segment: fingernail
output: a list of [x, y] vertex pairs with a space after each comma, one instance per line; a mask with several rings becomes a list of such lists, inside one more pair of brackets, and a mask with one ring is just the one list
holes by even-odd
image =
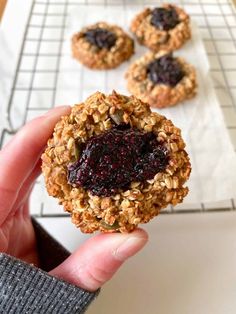
[[136, 236], [130, 236], [119, 245], [113, 252], [114, 257], [119, 260], [122, 261], [124, 261], [135, 254], [136, 253], [144, 246], [147, 241], [147, 239], [146, 237]]
[[55, 107], [47, 111], [43, 116], [49, 116], [53, 115], [54, 111], [57, 115], [59, 113], [57, 112], [63, 111], [67, 109], [67, 110], [72, 107], [68, 106], [57, 106], [59, 107]]

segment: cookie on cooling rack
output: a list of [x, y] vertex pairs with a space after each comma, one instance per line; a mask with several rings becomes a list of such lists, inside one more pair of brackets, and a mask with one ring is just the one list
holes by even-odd
[[131, 24], [131, 30], [135, 35], [140, 44], [144, 45], [156, 52], [160, 50], [172, 51], [177, 49], [181, 47], [185, 42], [191, 38], [190, 18], [185, 12], [184, 10], [172, 4], [163, 4], [162, 6], [153, 9], [147, 8], [136, 16], [133, 20]]
[[146, 223], [169, 204], [176, 204], [181, 202], [188, 192], [188, 188], [183, 186], [190, 175], [191, 167], [188, 155], [185, 150], [185, 144], [181, 136], [181, 131], [163, 116], [151, 112], [149, 106], [133, 96], [129, 97], [114, 93], [107, 95], [97, 92], [88, 98], [85, 102], [74, 106], [70, 115], [62, 117], [60, 121], [56, 124], [52, 138], [48, 140], [48, 145], [42, 156], [42, 168], [48, 193], [59, 199], [65, 210], [71, 213], [73, 223], [85, 233], [89, 233], [99, 230], [103, 232], [130, 232], [136, 228], [139, 223]]
[[195, 96], [197, 87], [196, 74], [194, 67], [186, 62], [183, 58], [177, 57], [173, 57], [173, 54], [162, 51], [158, 53], [150, 52], [143, 56], [132, 64], [131, 65], [126, 73], [127, 85], [128, 91], [143, 101], [148, 103], [153, 107], [160, 108], [172, 106], [176, 105], [178, 103], [191, 98]]
[[79, 32], [73, 35], [71, 44], [73, 57], [79, 61], [86, 66], [92, 69], [108, 69], [115, 68], [123, 62], [127, 60], [131, 57], [134, 52], [134, 43], [132, 39], [119, 27], [115, 25], [111, 25], [104, 22], [100, 22], [93, 25], [85, 27]]

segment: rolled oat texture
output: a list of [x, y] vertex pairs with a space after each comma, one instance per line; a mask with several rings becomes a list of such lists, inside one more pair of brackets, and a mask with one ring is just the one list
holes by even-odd
[[151, 19], [153, 10], [149, 8], [145, 9], [141, 12], [132, 20], [130, 28], [135, 35], [139, 43], [146, 46], [153, 51], [156, 52], [161, 51], [159, 50], [173, 51], [179, 48], [187, 41], [191, 38], [191, 34], [190, 19], [187, 13], [182, 9], [172, 4], [163, 4], [161, 7], [166, 9], [173, 8], [176, 12], [178, 16], [179, 22], [174, 28], [167, 30], [163, 30], [157, 28], [151, 24]]
[[150, 106], [157, 108], [161, 108], [173, 106], [179, 103], [192, 98], [196, 95], [197, 89], [197, 81], [195, 68], [191, 65], [186, 62], [183, 58], [175, 57], [180, 64], [185, 74], [181, 81], [177, 83], [174, 87], [163, 84], [154, 84], [148, 77], [146, 68], [148, 64], [154, 60], [159, 58], [169, 53], [165, 51], [161, 51], [158, 53], [149, 52], [131, 64], [126, 73], [127, 87], [130, 93], [134, 95], [141, 100], [150, 104]]
[[[132, 38], [127, 34], [123, 30], [123, 29], [115, 25], [111, 25], [104, 22], [101, 22], [85, 27], [79, 32], [73, 35], [71, 43], [72, 54], [74, 58], [89, 68], [99, 70], [116, 68], [122, 63], [127, 60], [133, 55], [134, 51], [134, 42]], [[117, 39], [114, 45], [110, 49], [104, 48], [101, 49], [86, 40], [85, 33], [90, 30], [94, 30], [98, 28], [103, 29], [114, 33]]]
[[[191, 167], [188, 155], [185, 150], [185, 144], [181, 136], [181, 131], [171, 121], [156, 113], [151, 112], [149, 106], [133, 96], [129, 97], [118, 94], [114, 91], [111, 95], [105, 95], [99, 92], [92, 95], [83, 103], [73, 106], [70, 115], [62, 117], [55, 127], [53, 135], [48, 141], [47, 147], [42, 156], [42, 169], [48, 194], [57, 198], [67, 212], [71, 214], [73, 223], [85, 233], [91, 233], [98, 230], [105, 232], [132, 232], [139, 224], [146, 223], [151, 219], [159, 214], [160, 210], [170, 204], [175, 205], [182, 202], [189, 190], [184, 185], [190, 174]], [[142, 182], [132, 182], [129, 188], [114, 195], [107, 197], [94, 196], [88, 191], [78, 186], [74, 187], [68, 183], [68, 175], [67, 171], [68, 165], [76, 161], [81, 154], [76, 147], [77, 143], [85, 142], [90, 138], [110, 129], [116, 116], [116, 112], [119, 112], [119, 120], [145, 132], [153, 132], [156, 136], [158, 142], [165, 146], [169, 155], [168, 164], [164, 171], [157, 173], [153, 179]]]

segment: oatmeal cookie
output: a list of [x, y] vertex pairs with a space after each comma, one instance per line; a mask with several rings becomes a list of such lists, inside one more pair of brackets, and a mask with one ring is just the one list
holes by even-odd
[[181, 47], [185, 42], [191, 38], [190, 18], [185, 12], [184, 10], [174, 5], [168, 4], [163, 4], [162, 7], [155, 8], [153, 9], [147, 8], [136, 16], [133, 20], [131, 24], [131, 30], [135, 35], [140, 44], [144, 45], [151, 49], [152, 51], [157, 52], [160, 50], [172, 51], [177, 49]]
[[181, 136], [181, 131], [171, 121], [156, 113], [151, 112], [149, 106], [133, 96], [129, 97], [114, 93], [107, 95], [97, 92], [91, 96], [83, 103], [73, 106], [70, 115], [62, 117], [55, 127], [53, 137], [49, 139], [47, 147], [42, 156], [42, 169], [49, 195], [56, 197], [67, 212], [71, 213], [73, 223], [85, 233], [91, 233], [97, 230], [104, 232], [131, 232], [141, 223], [146, 223], [156, 215], [169, 204], [175, 205], [181, 202], [188, 192], [188, 188], [183, 186], [190, 175], [191, 169], [189, 158], [185, 150], [185, 144]]
[[73, 57], [78, 60], [83, 64], [88, 67], [92, 69], [108, 69], [115, 68], [123, 62], [127, 60], [131, 57], [134, 52], [134, 43], [132, 39], [119, 27], [115, 25], [110, 25], [104, 22], [100, 22], [93, 25], [85, 27], [79, 32], [73, 35], [71, 44]]
[[131, 65], [126, 73], [127, 85], [128, 91], [143, 101], [148, 103], [152, 106], [158, 108], [173, 106], [180, 102], [193, 97], [196, 95], [197, 84], [196, 79], [196, 73], [194, 67], [185, 62], [184, 58], [177, 57], [173, 57], [172, 54], [161, 50], [159, 53], [150, 52], [143, 56], [132, 64]]

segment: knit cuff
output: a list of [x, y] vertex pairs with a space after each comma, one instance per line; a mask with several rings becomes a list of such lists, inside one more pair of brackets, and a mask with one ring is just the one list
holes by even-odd
[[84, 313], [90, 303], [98, 295], [99, 290], [94, 293], [86, 291], [78, 287], [49, 275], [49, 274], [29, 264], [3, 253], [0, 253], [0, 305], [1, 313], [17, 313], [21, 314], [26, 313], [45, 313], [49, 314], [52, 313], [65, 314]]

